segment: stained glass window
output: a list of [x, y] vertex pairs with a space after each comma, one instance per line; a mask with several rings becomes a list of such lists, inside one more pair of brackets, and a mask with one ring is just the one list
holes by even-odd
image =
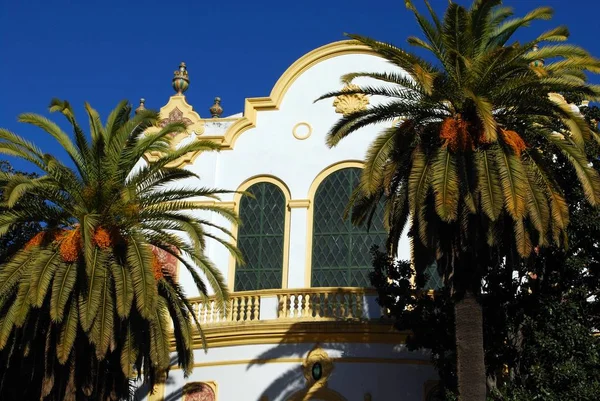
[[343, 220], [343, 213], [351, 194], [359, 179], [361, 172], [360, 168], [346, 168], [333, 173], [323, 180], [316, 192], [314, 202], [314, 210], [312, 264], [311, 283], [313, 287], [370, 287], [369, 274], [372, 270], [370, 249], [374, 245], [379, 245], [380, 249], [384, 248], [387, 234], [383, 226], [383, 207], [378, 210], [368, 231], [366, 226], [360, 227], [353, 226], [349, 219]]
[[245, 259], [245, 265], [236, 267], [234, 286], [235, 291], [257, 290], [262, 289], [281, 288], [282, 284], [284, 233], [286, 201], [282, 190], [272, 183], [262, 182], [252, 185], [246, 191], [255, 197], [243, 196], [240, 202], [240, 208], [239, 212], [242, 223], [238, 231], [238, 246]]

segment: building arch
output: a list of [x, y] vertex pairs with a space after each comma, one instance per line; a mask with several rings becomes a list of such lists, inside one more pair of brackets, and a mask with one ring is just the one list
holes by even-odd
[[[223, 135], [213, 136], [203, 136], [203, 139], [211, 140], [220, 145], [221, 149], [230, 150], [234, 148], [236, 140], [246, 131], [256, 127], [257, 113], [263, 111], [278, 110], [285, 95], [294, 82], [305, 72], [312, 67], [331, 58], [352, 54], [363, 54], [381, 57], [370, 48], [354, 40], [343, 40], [327, 44], [317, 48], [305, 54], [290, 65], [277, 81], [268, 96], [249, 98], [245, 98], [243, 115], [232, 124]], [[185, 163], [193, 163], [202, 152], [198, 152], [192, 155]]]
[[[281, 278], [281, 286], [278, 288], [287, 288], [289, 260], [290, 226], [290, 211], [288, 206], [291, 196], [291, 192], [285, 183], [277, 177], [270, 175], [258, 175], [245, 180], [237, 189], [234, 198], [234, 210], [242, 220], [242, 228], [235, 223], [232, 228], [232, 233], [234, 237], [234, 244], [240, 246], [240, 234], [243, 234], [244, 218], [242, 209], [244, 202], [252, 199], [242, 193], [256, 187], [266, 183], [265, 187], [276, 188], [282, 196], [281, 203], [277, 208], [281, 207], [283, 216], [282, 239]], [[236, 287], [235, 281], [236, 277], [237, 264], [234, 257], [230, 256], [229, 263], [228, 282], [228, 286], [231, 291], [235, 291]]]

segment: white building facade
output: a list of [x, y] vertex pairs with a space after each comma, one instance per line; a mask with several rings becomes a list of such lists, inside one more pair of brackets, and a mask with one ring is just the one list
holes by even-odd
[[[384, 126], [368, 126], [331, 149], [325, 143], [326, 133], [342, 115], [374, 104], [382, 100], [355, 94], [314, 102], [322, 94], [341, 89], [340, 76], [357, 71], [384, 72], [395, 68], [362, 46], [349, 42], [336, 42], [314, 50], [299, 59], [285, 71], [268, 96], [246, 99], [243, 114], [222, 118], [218, 104], [211, 108], [212, 118], [201, 118], [181, 93], [173, 96], [160, 112], [165, 121], [183, 120], [189, 123], [189, 134], [174, 138], [175, 147], [199, 139], [209, 139], [221, 145], [221, 152], [200, 153], [180, 162], [200, 176], [202, 186], [250, 192], [254, 198], [235, 193], [223, 195], [219, 201], [209, 200], [238, 212], [244, 224], [237, 228], [219, 215], [197, 215], [233, 231], [246, 260], [246, 265], [237, 266], [227, 249], [214, 241], [207, 243], [207, 255], [221, 271], [231, 291], [230, 310], [227, 315], [218, 314], [211, 300], [200, 299], [191, 276], [174, 264], [180, 283], [193, 302], [197, 315], [203, 324], [208, 346], [206, 354], [198, 341], [194, 372], [186, 379], [176, 365], [172, 368], [164, 385], [158, 385], [149, 400], [221, 401], [384, 400], [420, 401], [433, 399], [437, 376], [427, 354], [407, 351], [404, 345], [405, 335], [396, 331], [383, 319], [367, 277], [371, 267], [370, 247], [386, 240], [380, 218], [370, 230], [353, 227], [341, 217], [349, 196], [358, 178], [364, 156], [372, 139]], [[410, 258], [408, 240], [402, 238], [399, 257]]]

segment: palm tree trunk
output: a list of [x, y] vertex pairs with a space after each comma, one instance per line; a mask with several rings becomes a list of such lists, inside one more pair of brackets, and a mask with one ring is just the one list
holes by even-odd
[[457, 369], [459, 401], [485, 401], [486, 397], [486, 381], [483, 342], [483, 323], [482, 308], [471, 292], [467, 292], [464, 298], [455, 304], [455, 329], [457, 353]]

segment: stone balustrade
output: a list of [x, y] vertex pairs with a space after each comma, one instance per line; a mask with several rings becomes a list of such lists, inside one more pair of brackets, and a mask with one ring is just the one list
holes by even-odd
[[378, 319], [382, 316], [382, 312], [376, 301], [376, 293], [372, 290], [360, 288], [307, 288], [305, 289], [283, 289], [237, 292], [231, 294], [226, 308], [221, 305], [212, 297], [198, 297], [190, 300], [195, 314], [202, 326], [206, 326], [248, 323], [277, 320], [298, 321], [316, 321], [339, 320], [348, 321], [357, 320], [364, 321]]

